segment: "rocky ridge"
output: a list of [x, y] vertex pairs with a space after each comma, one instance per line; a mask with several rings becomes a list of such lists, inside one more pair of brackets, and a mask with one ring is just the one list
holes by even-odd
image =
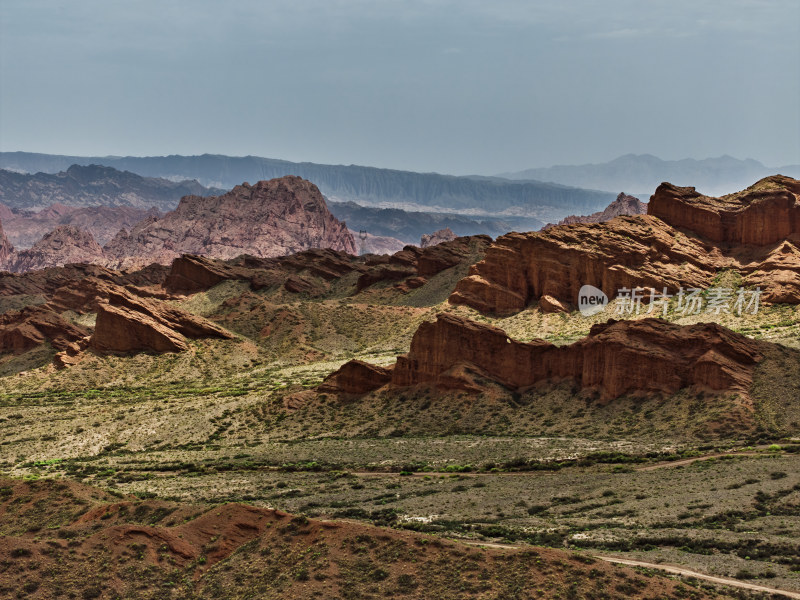
[[[460, 281], [450, 299], [453, 304], [465, 304], [486, 313], [511, 313], [520, 311], [533, 301], [549, 296], [567, 305], [574, 305], [580, 287], [587, 284], [600, 288], [612, 299], [620, 288], [644, 287], [674, 293], [681, 287], [709, 287], [718, 271], [727, 269], [742, 277], [743, 285], [761, 286], [765, 303], [800, 303], [800, 222], [796, 218], [800, 182], [777, 175], [761, 181], [741, 193], [719, 199], [702, 197], [691, 188], [677, 188], [664, 183], [651, 198], [647, 215], [621, 217], [602, 223], [561, 226], [534, 233], [511, 233], [500, 237], [487, 251], [484, 260], [472, 266], [469, 276]], [[783, 216], [778, 219], [764, 218], [771, 211]], [[764, 245], [752, 244], [758, 239]]]
[[663, 182], [651, 198], [648, 208], [648, 214], [658, 217], [676, 228], [691, 231], [706, 239], [719, 243], [763, 246], [776, 243], [800, 234], [800, 181], [784, 176], [778, 175], [763, 179], [742, 191], [717, 198], [705, 196], [696, 191], [694, 187], [679, 187]]
[[715, 324], [680, 326], [657, 319], [614, 321], [593, 326], [588, 336], [570, 345], [559, 347], [541, 340], [525, 343], [512, 340], [500, 329], [443, 312], [435, 322], [423, 323], [413, 337], [409, 353], [398, 357], [395, 366], [390, 370], [352, 361], [328, 377], [318, 391], [364, 394], [389, 384], [392, 389], [429, 384], [441, 390], [460, 390], [478, 394], [486, 390], [487, 380], [516, 392], [523, 392], [540, 383], [572, 380], [585, 392], [596, 392], [604, 403], [627, 394], [672, 394], [689, 387], [719, 393], [737, 393], [746, 398], [752, 381], [753, 368], [762, 357], [766, 344], [752, 340]]
[[135, 215], [146, 215], [129, 230], [122, 228], [102, 249], [89, 232], [71, 225], [60, 225], [26, 250], [14, 252], [11, 245], [0, 242], [0, 269], [20, 272], [79, 262], [93, 263], [120, 269], [138, 269], [153, 263], [168, 265], [181, 254], [191, 253], [229, 260], [244, 253], [259, 257], [283, 256], [313, 248], [328, 248], [351, 254], [357, 254], [354, 238], [345, 225], [332, 216], [316, 186], [297, 177], [284, 178], [242, 185], [221, 196], [185, 196], [175, 211], [169, 212], [162, 219], [157, 211], [141, 211], [128, 207], [79, 209], [57, 205], [27, 216], [2, 206], [1, 214], [12, 215], [11, 223], [19, 226], [15, 235], [26, 241], [33, 231], [47, 223], [80, 222], [108, 237], [108, 227], [115, 223], [129, 223]]
[[201, 254], [229, 260], [245, 252], [260, 257], [280, 256], [312, 248], [328, 248], [353, 254], [357, 253], [355, 242], [347, 228], [330, 213], [321, 194], [315, 185], [298, 177], [288, 176], [252, 185], [245, 183], [220, 196], [187, 196], [181, 199], [179, 206], [161, 219], [154, 218], [141, 222], [130, 231], [121, 230], [104, 249], [108, 265], [117, 268], [128, 268], [156, 262], [167, 265], [184, 253]]

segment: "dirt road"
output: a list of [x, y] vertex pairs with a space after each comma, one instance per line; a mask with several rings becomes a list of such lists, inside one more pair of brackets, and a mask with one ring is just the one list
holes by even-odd
[[727, 453], [716, 453], [679, 460], [673, 461], [668, 461], [637, 467], [636, 470], [641, 471], [647, 471], [665, 468], [672, 468], [687, 465], [699, 461], [701, 461], [728, 456], [763, 456], [764, 452], [729, 452]]
[[609, 562], [621, 564], [629, 566], [635, 566], [648, 568], [688, 577], [692, 577], [710, 582], [743, 589], [781, 595], [788, 598], [800, 599], [800, 593], [788, 591], [772, 588], [738, 580], [708, 575], [673, 565], [657, 564], [634, 560], [613, 557], [601, 555], [593, 555], [595, 558]]
[[[685, 577], [690, 577], [722, 585], [748, 590], [780, 595], [786, 598], [796, 599], [800, 600], [800, 593], [769, 587], [734, 579], [714, 576], [694, 571], [680, 566], [647, 562], [603, 555], [592, 555], [592, 557], [603, 561], [630, 566], [640, 567], [657, 570]], [[518, 550], [531, 547], [516, 544], [500, 543], [458, 539], [459, 542], [471, 545], [512, 550]]]

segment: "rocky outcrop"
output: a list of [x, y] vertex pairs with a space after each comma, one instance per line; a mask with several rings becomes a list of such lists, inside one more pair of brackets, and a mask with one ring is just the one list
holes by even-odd
[[[96, 279], [120, 286], [160, 286], [167, 274], [167, 268], [160, 265], [149, 266], [141, 270], [123, 273], [95, 265], [82, 263], [50, 268], [18, 274], [5, 272], [0, 274], [0, 296], [32, 296], [41, 295], [50, 300], [60, 288], [73, 288], [83, 299], [87, 298], [81, 288], [95, 285], [91, 282]], [[70, 309], [75, 310], [77, 306], [77, 300], [62, 310]]]
[[14, 248], [8, 239], [4, 232], [2, 222], [0, 222], [0, 270], [3, 270], [7, 269], [7, 264], [14, 254]]
[[648, 287], [676, 290], [680, 287], [701, 287], [710, 282], [716, 271], [715, 262], [724, 262], [722, 256], [714, 253], [699, 240], [678, 236], [676, 231], [657, 218], [645, 215], [637, 217], [621, 217], [605, 223], [556, 227], [543, 232], [522, 234], [513, 233], [502, 236], [487, 250], [484, 260], [473, 266], [468, 276], [459, 282], [449, 300], [455, 304], [466, 304], [482, 312], [503, 314], [521, 311], [532, 301], [547, 295], [565, 304], [576, 304], [579, 289], [585, 284], [594, 285], [613, 298], [619, 288]]
[[[558, 347], [540, 339], [525, 343], [512, 340], [500, 329], [443, 312], [435, 322], [423, 323], [413, 337], [409, 354], [399, 357], [391, 373], [391, 386], [404, 387], [426, 384], [445, 390], [481, 391], [478, 381], [491, 381], [512, 391], [524, 391], [539, 382], [573, 380], [582, 390], [596, 392], [604, 402], [628, 394], [672, 394], [686, 387], [722, 393], [737, 392], [746, 396], [752, 383], [753, 368], [762, 357], [765, 344], [745, 337], [715, 324], [680, 326], [657, 319], [614, 321], [594, 326], [587, 337], [570, 345]], [[384, 379], [367, 375], [369, 370], [361, 364], [348, 363], [326, 381], [326, 391], [361, 389], [363, 393], [386, 385]]]
[[276, 257], [313, 248], [328, 248], [357, 255], [356, 243], [347, 228], [330, 213], [321, 194], [315, 185], [298, 177], [287, 176], [251, 185], [245, 183], [220, 196], [187, 196], [181, 199], [179, 206], [161, 219], [150, 219], [139, 224], [129, 232], [121, 231], [104, 249], [112, 267], [125, 267], [157, 262], [165, 265], [185, 253], [204, 255], [216, 258], [230, 259], [242, 254], [250, 254], [259, 257]]
[[548, 225], [543, 229], [548, 229], [555, 226], [568, 225], [582, 223], [598, 223], [607, 221], [620, 216], [630, 216], [643, 214], [647, 214], [647, 204], [642, 202], [637, 198], [621, 192], [614, 201], [602, 211], [585, 216], [569, 216], [562, 220], [556, 225]]
[[206, 320], [166, 304], [137, 297], [123, 289], [109, 291], [107, 302], [99, 303], [95, 328], [90, 344], [93, 349], [106, 353], [126, 353], [146, 350], [158, 352], [180, 352], [188, 349], [187, 338], [197, 339], [206, 337], [229, 338], [233, 337], [229, 332]]
[[165, 288], [177, 293], [192, 293], [209, 289], [226, 280], [250, 280], [254, 275], [252, 270], [234, 266], [224, 261], [212, 259], [205, 257], [185, 254], [173, 261], [168, 275], [164, 283]]
[[569, 312], [567, 306], [563, 303], [549, 295], [543, 295], [539, 300], [539, 307], [542, 312], [546, 313]]
[[109, 280], [93, 276], [89, 276], [71, 282], [56, 289], [48, 299], [48, 305], [59, 313], [69, 310], [79, 314], [85, 314], [98, 311], [100, 304], [108, 301], [110, 295], [124, 289]]
[[[465, 263], [470, 264], [482, 255], [491, 243], [491, 237], [482, 235], [459, 238], [422, 249], [415, 246], [409, 246], [389, 257], [374, 257], [367, 259], [368, 270], [358, 278], [357, 291], [361, 291], [377, 283], [384, 281], [401, 281], [412, 277], [418, 284], [421, 278], [427, 279], [449, 268]], [[408, 288], [413, 289], [416, 283], [412, 283]]]
[[391, 370], [358, 360], [351, 360], [343, 365], [340, 369], [328, 376], [321, 385], [317, 388], [319, 392], [329, 392], [360, 395], [388, 384], [391, 380]]
[[[600, 288], [612, 299], [620, 288], [644, 287], [676, 293], [680, 287], [709, 287], [719, 269], [728, 269], [741, 274], [745, 285], [759, 285], [764, 292], [762, 301], [800, 303], [800, 241], [788, 211], [780, 232], [788, 236], [782, 242], [760, 246], [730, 241], [738, 238], [723, 232], [735, 230], [706, 227], [698, 216], [691, 225], [728, 241], [723, 242], [693, 234], [687, 235], [665, 221], [671, 216], [661, 211], [662, 202], [653, 200], [666, 194], [672, 187], [665, 184], [651, 200], [650, 214], [631, 217], [619, 217], [603, 223], [561, 226], [540, 232], [523, 234], [513, 233], [502, 236], [487, 250], [484, 260], [473, 266], [468, 276], [460, 281], [450, 299], [453, 304], [465, 304], [487, 313], [512, 313], [522, 310], [531, 302], [547, 295], [568, 306], [576, 303], [578, 291], [585, 283]], [[788, 199], [800, 182], [780, 177], [762, 181], [742, 194], [752, 200], [749, 205], [742, 199], [741, 206], [755, 206], [735, 213], [741, 225], [736, 231], [763, 232], [739, 235], [739, 240], [769, 239], [778, 233], [768, 234], [759, 213], [763, 197]], [[734, 206], [727, 196], [711, 214], [719, 216], [723, 206]], [[712, 199], [694, 197], [702, 205], [712, 205]], [[689, 222], [672, 219], [679, 225]], [[776, 179], [782, 187], [776, 192]]]
[[89, 233], [71, 226], [60, 226], [46, 235], [29, 249], [17, 253], [10, 258], [7, 265], [8, 270], [14, 272], [23, 272], [61, 266], [72, 263], [90, 263], [103, 261], [103, 250]]
[[91, 340], [91, 346], [96, 350], [103, 353], [128, 353], [146, 350], [162, 353], [167, 352], [179, 352], [188, 350], [188, 346], [184, 337], [151, 317], [126, 307], [119, 307], [108, 304], [104, 304], [98, 309], [95, 332]]
[[436, 231], [430, 234], [424, 234], [421, 236], [420, 247], [425, 248], [445, 242], [451, 241], [457, 238], [456, 234], [449, 228], [445, 228]]
[[65, 350], [70, 343], [79, 341], [88, 335], [88, 330], [68, 322], [57, 313], [45, 306], [31, 306], [18, 311], [11, 311], [0, 315], [0, 354], [11, 353], [18, 354], [32, 349], [46, 342], [50, 343], [56, 350]]
[[186, 254], [174, 260], [164, 286], [171, 293], [193, 293], [206, 290], [226, 280], [248, 280], [253, 291], [279, 285], [289, 292], [318, 296], [329, 290], [330, 284], [351, 273], [357, 273], [356, 294], [379, 282], [396, 282], [398, 291], [405, 292], [425, 284], [427, 279], [451, 267], [470, 264], [479, 258], [492, 241], [488, 236], [470, 236], [423, 249], [410, 245], [392, 255], [371, 255], [358, 257], [330, 249], [313, 249], [282, 257], [264, 258], [245, 255], [227, 261]]
[[659, 217], [674, 227], [689, 230], [711, 241], [725, 243], [763, 246], [784, 240], [795, 234], [800, 234], [800, 181], [784, 176], [776, 175], [761, 180], [745, 190], [718, 198], [704, 196], [691, 187], [679, 187], [663, 182], [651, 198], [648, 208], [648, 214]]
[[206, 290], [226, 280], [248, 280], [252, 289], [257, 290], [273, 286], [282, 286], [290, 292], [317, 295], [327, 290], [326, 282], [331, 282], [353, 271], [363, 272], [366, 268], [361, 260], [351, 255], [329, 249], [313, 249], [284, 257], [274, 258], [261, 258], [245, 255], [226, 261], [186, 254], [174, 260], [164, 284], [168, 291], [176, 293], [191, 293]]
[[10, 241], [19, 249], [27, 249], [49, 232], [62, 225], [71, 225], [91, 234], [100, 245], [106, 244], [123, 228], [130, 228], [149, 216], [158, 216], [162, 215], [154, 208], [147, 209], [124, 206], [103, 206], [77, 207], [56, 203], [37, 212], [21, 210], [14, 212], [4, 206], [0, 210], [0, 215], [6, 214], [4, 220]]

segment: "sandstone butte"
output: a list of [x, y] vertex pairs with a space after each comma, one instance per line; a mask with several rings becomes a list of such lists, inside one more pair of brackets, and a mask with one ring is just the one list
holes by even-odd
[[595, 390], [605, 402], [626, 394], [656, 393], [671, 394], [685, 388], [724, 393], [737, 392], [746, 398], [752, 382], [753, 370], [769, 344], [749, 339], [713, 323], [681, 326], [657, 319], [610, 322], [593, 326], [588, 336], [570, 345], [558, 347], [541, 340], [525, 343], [512, 340], [500, 329], [444, 312], [434, 322], [424, 322], [414, 334], [408, 354], [399, 356], [393, 368], [386, 369], [351, 360], [325, 379], [317, 391], [346, 394], [363, 394], [388, 385], [390, 389], [429, 384], [440, 390], [462, 390], [475, 393], [485, 390], [487, 379], [513, 391], [522, 392], [541, 382], [574, 381], [584, 390]]
[[321, 193], [315, 185], [299, 177], [286, 176], [252, 185], [245, 183], [220, 196], [184, 196], [177, 207], [160, 219], [152, 217], [139, 223], [129, 232], [123, 229], [104, 248], [107, 265], [116, 268], [131, 268], [155, 262], [168, 265], [183, 253], [200, 254], [229, 260], [244, 253], [260, 257], [282, 256], [313, 248], [326, 248], [357, 255], [356, 244], [345, 223], [338, 221], [330, 212]]
[[690, 187], [680, 188], [667, 183], [661, 184], [650, 199], [647, 215], [619, 217], [603, 223], [559, 226], [540, 232], [508, 234], [500, 237], [487, 251], [484, 260], [472, 266], [468, 276], [460, 281], [450, 299], [450, 303], [467, 305], [486, 313], [515, 313], [545, 295], [568, 305], [574, 305], [581, 285], [588, 284], [600, 288], [612, 299], [622, 287], [666, 288], [673, 293], [681, 287], [708, 287], [719, 270], [729, 269], [742, 275], [744, 285], [759, 286], [763, 291], [762, 301], [774, 303], [800, 303], [800, 181], [778, 175], [763, 179], [744, 191], [719, 198], [704, 197]]

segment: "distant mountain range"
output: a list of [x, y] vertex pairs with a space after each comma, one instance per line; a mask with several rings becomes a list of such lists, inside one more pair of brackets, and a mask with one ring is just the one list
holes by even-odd
[[589, 213], [602, 209], [615, 199], [616, 194], [532, 181], [520, 182], [494, 178], [457, 177], [432, 173], [419, 173], [369, 167], [299, 163], [251, 156], [233, 157], [218, 155], [147, 157], [83, 157], [14, 152], [0, 153], [0, 168], [30, 173], [56, 173], [76, 164], [81, 165], [98, 164], [132, 172], [144, 176], [171, 179], [193, 179], [204, 185], [228, 189], [246, 181], [252, 183], [288, 175], [297, 175], [315, 183], [331, 201], [353, 201], [363, 205], [421, 211], [452, 212], [475, 215], [501, 215], [534, 217], [543, 221], [556, 221], [570, 214]]
[[202, 186], [196, 181], [183, 180], [177, 182], [161, 178], [145, 177], [132, 173], [98, 165], [80, 166], [74, 164], [54, 174], [43, 172], [31, 174], [0, 170], [0, 203], [13, 209], [36, 210], [59, 204], [76, 207], [103, 206], [125, 206], [146, 209], [155, 207], [162, 211], [169, 211], [176, 206], [181, 197], [188, 195], [212, 195], [225, 191]]
[[399, 209], [366, 207], [350, 202], [342, 203], [328, 202], [329, 209], [337, 219], [346, 221], [352, 231], [366, 230], [371, 235], [395, 238], [407, 244], [419, 245], [422, 235], [429, 234], [435, 230], [449, 228], [458, 236], [485, 234], [496, 237], [513, 230], [522, 231], [530, 231], [537, 230], [545, 224], [533, 217], [508, 217], [501, 219], [491, 219], [444, 213], [405, 211]]
[[770, 175], [779, 174], [800, 178], [800, 165], [789, 165], [775, 168], [767, 167], [753, 159], [741, 160], [728, 156], [700, 160], [690, 159], [667, 161], [648, 154], [640, 155], [628, 154], [606, 163], [573, 166], [567, 165], [528, 169], [523, 171], [499, 174], [498, 177], [519, 181], [530, 180], [545, 181], [584, 188], [633, 193], [646, 201], [659, 184], [665, 181], [681, 186], [692, 186], [705, 195], [718, 196], [744, 189], [757, 180]]

